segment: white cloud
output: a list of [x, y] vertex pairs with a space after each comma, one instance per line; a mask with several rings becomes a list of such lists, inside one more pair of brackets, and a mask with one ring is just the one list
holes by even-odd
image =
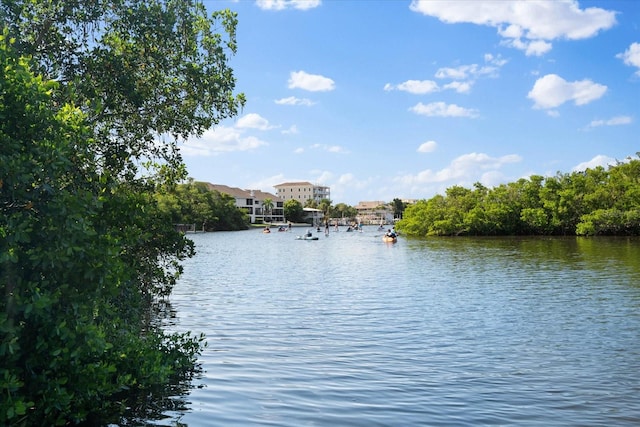
[[528, 97], [534, 101], [534, 108], [541, 109], [548, 109], [557, 107], [568, 101], [573, 101], [575, 105], [584, 105], [598, 99], [604, 95], [607, 90], [607, 86], [595, 83], [588, 79], [572, 82], [568, 82], [562, 78], [555, 74], [549, 74], [540, 78], [536, 81], [532, 90], [528, 93]]
[[322, 185], [324, 185], [332, 179], [333, 175], [334, 174], [328, 171], [317, 170], [313, 170], [309, 172], [311, 173], [310, 174], [315, 177], [313, 178], [313, 182], [318, 183]]
[[631, 116], [618, 116], [607, 120], [595, 120], [591, 122], [587, 127], [591, 128], [603, 126], [613, 126], [631, 124], [633, 120]]
[[348, 150], [340, 146], [335, 145], [319, 144], [312, 144], [311, 148], [325, 151], [333, 153], [348, 153]]
[[587, 169], [593, 169], [599, 166], [606, 168], [610, 165], [614, 165], [618, 162], [616, 160], [610, 157], [603, 155], [598, 155], [588, 161], [581, 163], [576, 166], [571, 170], [575, 172], [580, 171], [584, 171]]
[[384, 91], [397, 90], [408, 92], [414, 94], [424, 94], [436, 92], [440, 90], [437, 83], [431, 80], [408, 80], [395, 86], [388, 83], [384, 86]]
[[418, 148], [417, 151], [423, 153], [427, 153], [435, 151], [437, 147], [437, 143], [435, 141], [431, 140], [421, 144]]
[[477, 110], [464, 108], [454, 104], [447, 104], [443, 102], [435, 102], [427, 104], [426, 105], [421, 102], [410, 108], [409, 110], [417, 114], [432, 117], [466, 117], [473, 118], [478, 117]]
[[384, 87], [384, 91], [398, 90], [408, 92], [414, 94], [425, 94], [439, 92], [445, 90], [453, 90], [459, 93], [468, 93], [475, 82], [475, 80], [481, 77], [497, 77], [499, 69], [508, 62], [499, 56], [495, 57], [491, 54], [485, 54], [484, 57], [486, 65], [482, 66], [477, 64], [461, 65], [457, 67], [443, 67], [438, 69], [435, 74], [435, 78], [454, 80], [441, 86], [436, 81], [430, 80], [408, 80], [397, 85], [393, 85], [388, 82]]
[[321, 5], [321, 0], [256, 0], [256, 5], [260, 8], [264, 10], [276, 10], [293, 9], [304, 10], [311, 9], [317, 7]]
[[541, 56], [543, 55], [552, 49], [552, 45], [550, 43], [540, 40], [536, 40], [526, 44], [520, 43], [507, 43], [507, 45], [513, 47], [522, 46], [522, 50], [524, 50], [526, 56]]
[[[283, 174], [278, 174], [273, 176], [267, 177], [260, 180], [249, 183], [245, 188], [254, 189], [273, 189], [277, 185], [288, 180], [285, 179]], [[265, 190], [268, 192], [274, 191], [272, 190]]]
[[319, 75], [309, 74], [303, 71], [290, 72], [290, 76], [287, 87], [291, 89], [298, 88], [309, 91], [331, 91], [335, 89], [335, 83], [332, 79]]
[[498, 170], [508, 164], [520, 162], [523, 159], [518, 155], [513, 154], [500, 157], [492, 157], [484, 153], [470, 153], [461, 156], [455, 159], [446, 167], [438, 171], [434, 171], [430, 169], [424, 170], [414, 175], [405, 175], [396, 177], [394, 181], [405, 186], [419, 186], [433, 184], [460, 185], [468, 185], [474, 182], [479, 181], [486, 185], [494, 185], [496, 182], [486, 183], [480, 180], [491, 177], [494, 182]]
[[298, 130], [296, 125], [292, 125], [289, 129], [285, 129], [280, 132], [283, 134], [298, 134]]
[[[440, 68], [436, 72], [435, 77], [441, 79], [463, 80], [483, 76], [496, 76], [497, 74], [498, 67], [494, 66], [480, 66], [477, 64], [470, 64], [466, 65], [462, 65], [455, 68], [447, 67]], [[495, 63], [501, 63], [499, 61]]]
[[299, 98], [292, 96], [291, 97], [283, 98], [276, 100], [275, 101], [276, 104], [281, 105], [296, 105], [311, 106], [315, 104], [314, 102], [308, 99], [304, 98]]
[[443, 86], [444, 89], [450, 89], [455, 91], [459, 93], [469, 93], [473, 84], [472, 82], [461, 82], [455, 81], [450, 83]]
[[525, 51], [527, 55], [542, 55], [551, 49], [550, 41], [558, 39], [578, 40], [593, 37], [599, 32], [611, 28], [616, 22], [615, 12], [593, 7], [581, 9], [576, 0], [553, 0], [485, 1], [447, 1], [413, 0], [409, 7], [412, 11], [435, 17], [446, 23], [472, 23], [496, 28], [500, 36], [505, 38], [505, 44]]
[[615, 56], [622, 59], [625, 64], [631, 66], [638, 68], [635, 74], [640, 76], [640, 43], [632, 43], [626, 51]]
[[348, 172], [340, 175], [333, 182], [329, 183], [325, 181], [331, 188], [331, 199], [336, 203], [341, 203], [344, 199], [347, 193], [350, 193], [357, 190], [358, 196], [362, 197], [366, 195], [367, 189], [375, 179], [369, 178], [365, 180], [360, 180], [352, 173]]
[[499, 67], [501, 67], [505, 65], [508, 61], [505, 59], [501, 58], [500, 54], [496, 57], [493, 55], [488, 53], [484, 55], [485, 62], [494, 64], [495, 65]]
[[254, 113], [249, 113], [242, 117], [237, 120], [236, 127], [240, 129], [247, 128], [251, 129], [268, 130], [274, 127], [270, 125], [269, 126], [269, 122], [258, 114]]
[[187, 156], [207, 156], [216, 155], [224, 152], [251, 151], [259, 147], [268, 145], [267, 143], [253, 136], [244, 136], [242, 131], [231, 127], [221, 126], [211, 130], [206, 131], [201, 138], [193, 138], [184, 142], [180, 148], [182, 155]]

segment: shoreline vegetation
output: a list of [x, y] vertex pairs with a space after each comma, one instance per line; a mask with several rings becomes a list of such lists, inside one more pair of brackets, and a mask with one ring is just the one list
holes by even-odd
[[[456, 185], [447, 189], [445, 194], [403, 205], [399, 198], [392, 201], [394, 212], [403, 216], [394, 226], [397, 230], [410, 237], [447, 236], [545, 236], [549, 235], [566, 236], [640, 236], [640, 152], [634, 158], [630, 157], [607, 168], [597, 167], [578, 172], [561, 173], [548, 177], [538, 175], [490, 188], [476, 182], [472, 189]], [[173, 221], [197, 224], [197, 229], [211, 231], [224, 230], [228, 231], [288, 225], [267, 223], [249, 224], [248, 218], [235, 207], [231, 196], [212, 192], [200, 184], [191, 181], [178, 185], [171, 194], [163, 193], [156, 196], [160, 206]], [[329, 200], [323, 200], [322, 210], [324, 214], [323, 223], [342, 216], [354, 208], [341, 204], [333, 206]], [[297, 200], [289, 200], [285, 217], [292, 218], [303, 209]], [[292, 227], [313, 227], [305, 222], [292, 222]], [[350, 221], [356, 222], [355, 215]]]
[[490, 189], [477, 182], [472, 189], [456, 186], [448, 188], [445, 193], [407, 206], [396, 228], [405, 235], [417, 237], [436, 236], [501, 236], [516, 235], [636, 236], [640, 235], [640, 159], [640, 153], [636, 153], [636, 158], [629, 158], [607, 168], [599, 167], [578, 172], [560, 173], [550, 177], [536, 175]]
[[170, 216], [160, 208], [156, 195], [186, 179], [187, 173], [177, 147], [180, 140], [199, 135], [224, 119], [236, 116], [246, 102], [243, 94], [235, 94], [235, 77], [227, 62], [236, 53], [236, 15], [228, 10], [209, 13], [200, 0], [166, 1], [37, 2], [20, 0], [3, 0], [0, 4], [0, 160], [0, 278], [2, 296], [0, 304], [0, 425], [129, 425], [158, 416], [170, 405], [180, 405], [179, 397], [199, 372], [198, 357], [205, 345], [204, 336], [190, 333], [168, 333], [163, 330], [163, 319], [170, 314], [167, 300], [182, 270], [181, 261], [195, 254], [193, 242], [176, 230]]

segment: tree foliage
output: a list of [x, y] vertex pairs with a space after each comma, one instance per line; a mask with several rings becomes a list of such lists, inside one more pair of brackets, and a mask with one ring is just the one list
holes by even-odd
[[235, 81], [232, 70], [227, 64], [230, 56], [236, 52], [235, 30], [237, 22], [235, 14], [227, 10], [216, 11], [209, 17], [203, 4], [195, 0], [125, 0], [59, 1], [3, 0], [0, 4], [0, 19], [17, 38], [16, 47], [21, 54], [32, 58], [35, 72], [45, 78], [58, 81], [66, 87], [73, 83], [74, 92], [62, 91], [56, 95], [67, 99], [72, 97], [75, 105], [87, 113], [87, 119], [97, 132], [100, 143], [93, 147], [100, 155], [101, 167], [116, 175], [132, 179], [137, 175], [139, 159], [160, 159], [177, 172], [181, 160], [176, 147], [178, 139], [202, 133], [225, 118], [235, 116], [244, 103], [244, 95], [234, 95]]
[[285, 201], [283, 207], [285, 219], [288, 221], [296, 223], [297, 222], [304, 222], [304, 212], [302, 204], [298, 201], [294, 199], [290, 199]]
[[155, 196], [160, 210], [169, 216], [172, 224], [195, 224], [197, 230], [208, 231], [230, 231], [247, 229], [249, 224], [249, 216], [235, 205], [235, 199], [229, 195], [210, 190], [205, 183], [200, 183], [189, 180], [189, 182], [170, 187], [160, 187]]
[[402, 218], [403, 213], [406, 208], [407, 204], [400, 199], [395, 197], [391, 203], [393, 209], [394, 217], [397, 218]]
[[417, 236], [444, 235], [640, 235], [640, 160], [632, 157], [609, 168], [598, 167], [581, 172], [575, 172], [546, 177], [536, 175], [489, 189], [476, 182], [473, 189], [454, 186], [447, 189], [445, 195], [437, 195], [428, 200], [423, 200], [407, 207], [402, 220], [398, 222], [397, 228], [407, 234]]
[[331, 208], [330, 213], [331, 218], [338, 218], [343, 219], [354, 220], [358, 214], [357, 209], [344, 203], [339, 203]]
[[179, 261], [193, 254], [193, 244], [174, 229], [171, 213], [158, 205], [156, 188], [173, 185], [187, 175], [176, 148], [180, 138], [197, 135], [224, 118], [235, 115], [244, 102], [243, 95], [233, 96], [235, 80], [226, 60], [235, 50], [235, 15], [225, 10], [208, 17], [200, 1], [123, 0], [63, 1], [3, 0], [0, 4], [0, 17], [4, 30], [0, 40], [0, 139], [0, 283], [4, 297], [0, 303], [0, 425], [60, 425], [84, 422], [100, 425], [117, 418], [136, 395], [154, 397], [173, 377], [193, 374], [202, 337], [163, 333], [154, 314], [160, 300], [168, 295], [182, 270]]

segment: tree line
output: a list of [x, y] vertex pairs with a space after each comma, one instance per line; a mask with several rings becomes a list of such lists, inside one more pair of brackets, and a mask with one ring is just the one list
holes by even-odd
[[249, 217], [247, 213], [238, 208], [233, 197], [215, 190], [210, 190], [205, 183], [194, 181], [190, 179], [185, 183], [168, 186], [159, 186], [156, 190], [154, 195], [159, 209], [169, 217], [172, 224], [194, 224], [198, 231], [233, 231], [247, 229], [249, 225]]
[[176, 145], [180, 139], [199, 135], [223, 119], [235, 116], [244, 103], [244, 95], [235, 93], [235, 78], [227, 60], [236, 52], [235, 31], [238, 19], [231, 11], [207, 12], [201, 1], [137, 0], [63, 1], [2, 0], [0, 8], [0, 142], [0, 348], [0, 425], [104, 425], [118, 422], [130, 409], [140, 410], [142, 418], [154, 412], [176, 383], [187, 381], [198, 370], [197, 359], [204, 342], [199, 335], [166, 333], [161, 326], [161, 309], [182, 270], [180, 261], [194, 254], [193, 244], [174, 228], [172, 217], [156, 196], [161, 188], [169, 188], [187, 177]]
[[640, 235], [640, 161], [636, 152], [636, 158], [631, 157], [608, 168], [599, 167], [547, 177], [536, 175], [490, 189], [479, 183], [474, 184], [473, 189], [456, 186], [449, 187], [444, 193], [408, 206], [396, 228], [409, 236], [504, 235], [579, 235], [584, 236], [607, 235]]

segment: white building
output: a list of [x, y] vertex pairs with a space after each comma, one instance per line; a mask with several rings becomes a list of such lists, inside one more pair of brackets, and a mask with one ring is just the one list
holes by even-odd
[[292, 199], [299, 201], [304, 206], [309, 199], [314, 200], [318, 203], [323, 199], [330, 199], [330, 188], [326, 186], [315, 185], [308, 182], [288, 182], [276, 185], [275, 186], [277, 196], [284, 201]]
[[366, 224], [373, 224], [375, 225], [392, 223], [394, 219], [393, 212], [389, 204], [383, 201], [361, 201], [354, 207], [357, 211], [357, 218], [359, 223]]
[[[207, 183], [206, 184], [210, 191], [217, 191], [224, 194], [228, 194], [235, 199], [235, 203], [237, 207], [243, 210], [249, 215], [251, 223], [262, 223], [267, 222], [280, 223], [284, 223], [284, 200], [275, 195], [259, 190], [245, 190], [238, 188], [215, 184]], [[264, 201], [269, 198], [273, 204], [273, 209], [269, 211], [264, 210]]]

